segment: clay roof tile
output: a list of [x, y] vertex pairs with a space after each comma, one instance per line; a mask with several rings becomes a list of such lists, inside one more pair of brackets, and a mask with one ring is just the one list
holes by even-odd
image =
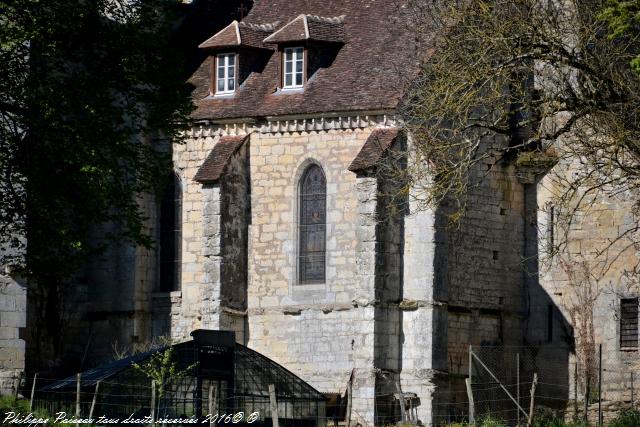
[[195, 175], [194, 180], [201, 183], [215, 183], [221, 178], [224, 173], [227, 164], [232, 156], [244, 143], [248, 139], [248, 135], [240, 136], [222, 136], [200, 168]]
[[357, 155], [348, 168], [349, 171], [356, 172], [362, 171], [375, 166], [382, 157], [385, 152], [393, 143], [396, 139], [398, 134], [398, 128], [378, 128], [373, 131]]
[[[403, 6], [408, 0], [391, 1], [369, 0], [255, 0], [252, 8], [242, 23], [257, 25], [261, 23], [279, 21], [283, 23], [273, 27], [272, 37], [263, 36], [270, 40], [299, 38], [314, 37], [327, 41], [343, 41], [332, 45], [321, 52], [315, 44], [308, 47], [310, 58], [314, 55], [331, 58], [327, 66], [316, 68], [305, 84], [303, 90], [288, 93], [278, 90], [280, 78], [280, 55], [273, 53], [266, 60], [265, 64], [252, 72], [241, 84], [232, 97], [210, 97], [210, 61], [205, 60], [189, 81], [195, 87], [192, 96], [197, 107], [193, 114], [194, 120], [208, 120], [316, 114], [320, 113], [358, 111], [368, 112], [395, 109], [405, 93], [408, 84], [418, 71], [416, 37], [406, 23], [410, 22], [409, 9]], [[239, 63], [244, 64], [253, 59], [240, 56]]]

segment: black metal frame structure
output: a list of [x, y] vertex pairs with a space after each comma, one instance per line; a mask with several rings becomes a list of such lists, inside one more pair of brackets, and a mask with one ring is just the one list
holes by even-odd
[[[326, 425], [326, 400], [325, 396], [285, 368], [261, 354], [235, 342], [234, 332], [197, 330], [192, 333], [194, 340], [172, 345], [177, 371], [184, 373], [164, 383], [162, 396], [157, 395], [155, 418], [196, 417], [202, 419], [209, 414], [245, 414], [241, 421], [229, 424], [245, 424], [250, 414], [257, 413], [253, 426], [271, 425], [269, 385], [274, 384], [278, 411], [279, 425], [286, 427], [321, 427]], [[169, 347], [163, 347], [155, 350], [116, 361], [81, 373], [81, 412], [85, 417], [89, 413], [96, 385], [100, 381], [94, 416], [125, 419], [133, 414], [134, 418], [142, 418], [151, 414], [151, 379], [133, 366], [134, 362], [141, 366], [155, 354], [165, 351]], [[75, 414], [77, 376], [72, 376], [37, 389], [34, 407], [44, 409], [53, 414], [59, 411]], [[209, 403], [209, 396], [216, 400]]]

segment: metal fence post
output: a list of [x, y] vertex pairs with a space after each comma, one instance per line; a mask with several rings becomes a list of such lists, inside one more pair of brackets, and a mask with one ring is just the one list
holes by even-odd
[[467, 390], [469, 403], [468, 407], [469, 415], [469, 423], [474, 426], [475, 414], [475, 410], [472, 393], [472, 366], [473, 354], [472, 345], [469, 345], [468, 370], [468, 386]]
[[577, 357], [574, 364], [574, 415], [575, 419], [577, 419], [579, 415], [578, 402], [578, 362]]
[[590, 387], [590, 379], [588, 371], [585, 376], [585, 380], [586, 384], [585, 383], [584, 405], [584, 415], [583, 419], [584, 421], [584, 425], [587, 426], [589, 425], [588, 418], [589, 403]]
[[598, 395], [598, 426], [602, 427], [603, 423], [602, 410], [602, 370], [602, 343], [599, 346], [599, 372]]
[[[81, 410], [81, 373], [77, 373], [76, 392], [76, 405], [75, 414], [77, 418], [80, 418]], [[79, 426], [78, 422], [75, 426]]]
[[[516, 354], [516, 377], [517, 397], [518, 403], [519, 405], [521, 401], [520, 392], [520, 356], [519, 352], [517, 353]], [[519, 427], [520, 423], [520, 411], [516, 411], [517, 413], [517, 424]]]

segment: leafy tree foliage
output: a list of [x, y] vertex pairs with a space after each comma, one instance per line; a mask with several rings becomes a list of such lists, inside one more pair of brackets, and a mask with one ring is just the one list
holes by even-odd
[[[601, 18], [608, 24], [612, 39], [626, 37], [633, 38], [637, 43], [640, 36], [640, 0], [609, 0], [601, 14]], [[636, 73], [640, 73], [640, 56], [636, 56], [632, 59], [631, 64]]]
[[[570, 314], [584, 377], [588, 377], [595, 354], [593, 312], [602, 280], [616, 261], [630, 278], [618, 277], [612, 292], [637, 293], [640, 268], [636, 257], [640, 247], [639, 204], [640, 184], [640, 89], [638, 29], [638, 1], [610, 0], [472, 0], [450, 1], [412, 0], [415, 33], [426, 47], [419, 76], [406, 100], [404, 113], [415, 147], [406, 177], [407, 187], [427, 204], [435, 205], [459, 223], [463, 222], [468, 194], [482, 197], [491, 190], [489, 177], [521, 178], [540, 200], [548, 200], [551, 207], [542, 218], [546, 218], [548, 235], [537, 240], [541, 247], [523, 265], [530, 274], [550, 268], [565, 270], [552, 277], [564, 277], [563, 288], [566, 311]], [[625, 223], [608, 229], [593, 218], [593, 211], [625, 211]], [[538, 223], [526, 214], [527, 227]], [[586, 242], [578, 251], [568, 244]], [[600, 227], [597, 233], [589, 234], [594, 227]]]
[[[40, 324], [54, 330], [59, 326], [65, 292], [64, 284], [79, 271], [88, 258], [100, 253], [114, 240], [150, 245], [152, 241], [144, 225], [145, 215], [139, 204], [141, 195], [158, 193], [169, 168], [168, 140], [176, 140], [188, 120], [191, 104], [184, 82], [183, 59], [171, 39], [180, 5], [180, 0], [11, 0], [0, 2], [0, 190], [0, 246], [4, 249], [2, 262], [39, 285], [29, 296], [42, 302]], [[106, 230], [100, 236], [95, 235], [98, 229]]]
[[[411, 185], [424, 185], [426, 190], [420, 193], [430, 203], [437, 203], [445, 199], [455, 199], [462, 207], [471, 187], [478, 184], [487, 170], [514, 159], [543, 168], [563, 161], [580, 163], [579, 173], [557, 177], [567, 192], [558, 197], [567, 202], [567, 216], [576, 209], [568, 200], [576, 200], [579, 191], [591, 189], [591, 196], [600, 191], [611, 194], [640, 188], [640, 122], [637, 117], [640, 106], [640, 78], [630, 65], [639, 52], [637, 40], [631, 35], [620, 36], [620, 31], [631, 34], [637, 28], [631, 24], [619, 27], [602, 18], [636, 1], [607, 2], [603, 0], [547, 2], [536, 0], [486, 0], [440, 1], [412, 0], [411, 5], [414, 19], [410, 24], [424, 46], [421, 71], [405, 104], [405, 117], [416, 142], [416, 161], [411, 164], [407, 181]], [[637, 18], [624, 18], [621, 22], [628, 23]]]

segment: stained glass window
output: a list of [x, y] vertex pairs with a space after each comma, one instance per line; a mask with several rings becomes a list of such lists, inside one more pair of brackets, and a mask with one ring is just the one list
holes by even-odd
[[300, 192], [299, 237], [299, 284], [324, 283], [325, 279], [326, 224], [326, 181], [322, 169], [316, 165], [311, 165], [305, 172], [301, 179]]

